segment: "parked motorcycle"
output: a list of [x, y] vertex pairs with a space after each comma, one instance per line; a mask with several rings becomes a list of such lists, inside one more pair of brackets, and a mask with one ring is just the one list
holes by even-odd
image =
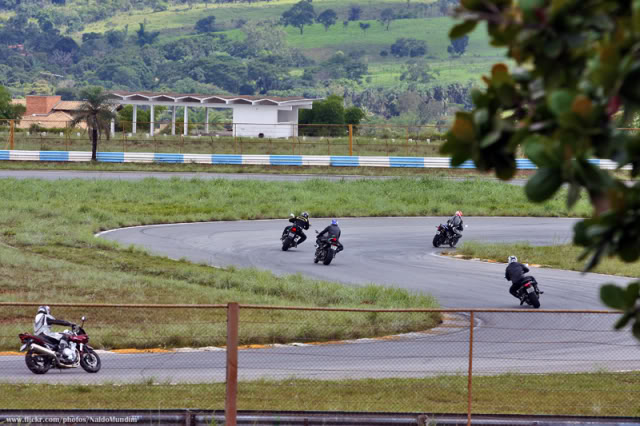
[[328, 238], [316, 239], [316, 249], [315, 253], [314, 262], [315, 263], [322, 261], [324, 265], [329, 265], [337, 254], [339, 247], [337, 238], [333, 237]]
[[298, 233], [302, 231], [297, 225], [291, 225], [286, 227], [282, 237], [281, 236], [282, 246], [282, 250], [287, 251], [291, 247], [297, 246], [297, 243], [301, 237]]
[[65, 329], [58, 344], [53, 344], [40, 337], [30, 334], [24, 333], [18, 334], [22, 344], [20, 351], [26, 351], [25, 360], [28, 369], [35, 374], [45, 374], [52, 368], [64, 369], [82, 367], [87, 373], [97, 373], [101, 367], [101, 361], [98, 355], [91, 346], [88, 345], [89, 337], [83, 328], [86, 319], [83, 315], [81, 326], [74, 324], [71, 331]]
[[522, 286], [517, 290], [516, 295], [521, 299], [521, 304], [525, 303], [531, 306], [537, 310], [540, 306], [540, 302], [539, 300], [542, 293], [539, 289], [538, 284], [535, 278], [531, 276], [527, 276]]
[[437, 248], [442, 245], [447, 244], [453, 248], [461, 237], [458, 234], [454, 233], [449, 224], [441, 224], [436, 227], [437, 228], [437, 232], [433, 239], [433, 246]]

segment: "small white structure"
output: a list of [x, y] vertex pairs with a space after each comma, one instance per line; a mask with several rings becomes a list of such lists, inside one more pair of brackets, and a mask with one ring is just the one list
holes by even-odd
[[[150, 106], [150, 134], [154, 135], [157, 125], [155, 118], [155, 106], [166, 106], [172, 108], [172, 135], [175, 135], [176, 115], [176, 107], [184, 107], [184, 123], [188, 123], [188, 112], [190, 107], [206, 108], [206, 118], [204, 132], [209, 134], [209, 108], [233, 108], [233, 136], [282, 138], [298, 136], [298, 110], [303, 109], [311, 109], [314, 99], [307, 99], [299, 97], [236, 96], [164, 93], [113, 91], [109, 92], [116, 104], [125, 105], [133, 105], [133, 116], [132, 133], [136, 134], [137, 116], [137, 106]], [[184, 128], [184, 135], [189, 135], [188, 124]]]

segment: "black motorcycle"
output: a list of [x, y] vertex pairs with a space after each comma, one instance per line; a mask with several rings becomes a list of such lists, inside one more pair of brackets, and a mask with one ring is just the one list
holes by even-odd
[[314, 262], [315, 263], [322, 261], [324, 265], [329, 265], [337, 254], [339, 249], [338, 240], [336, 237], [331, 237], [327, 238], [322, 238], [316, 239], [316, 249], [315, 253]]
[[291, 247], [295, 247], [301, 237], [299, 233], [303, 230], [299, 226], [295, 225], [291, 225], [286, 227], [283, 234], [281, 238], [282, 244], [282, 250], [287, 251]]
[[542, 293], [539, 289], [538, 284], [535, 278], [531, 276], [527, 276], [521, 287], [516, 291], [516, 295], [518, 296], [521, 301], [521, 305], [525, 303], [531, 306], [537, 310], [540, 306], [540, 302], [539, 300]]
[[451, 228], [450, 224], [441, 224], [436, 227], [437, 228], [437, 232], [433, 239], [433, 246], [437, 248], [442, 245], [447, 244], [451, 247], [455, 247], [457, 243], [461, 236], [455, 233]]

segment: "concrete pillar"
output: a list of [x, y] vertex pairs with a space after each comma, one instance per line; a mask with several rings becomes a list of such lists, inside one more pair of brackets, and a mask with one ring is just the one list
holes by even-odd
[[184, 136], [187, 136], [188, 134], [188, 106], [185, 105], [184, 108], [184, 120], [183, 124], [184, 132], [183, 131]]
[[209, 114], [210, 108], [208, 107], [206, 107], [206, 111], [205, 128], [205, 133], [208, 134], [209, 132]]
[[173, 106], [172, 113], [172, 130], [171, 134], [175, 136], [176, 118], [176, 113], [177, 107], [175, 106]]
[[150, 113], [150, 136], [154, 136], [155, 124], [154, 107], [153, 103], [151, 106]]
[[115, 136], [115, 121], [116, 120], [112, 119], [110, 125], [110, 130], [111, 136]]
[[133, 116], [132, 121], [133, 119], [132, 128], [132, 133], [135, 134], [136, 134], [137, 124], [137, 105], [133, 105]]

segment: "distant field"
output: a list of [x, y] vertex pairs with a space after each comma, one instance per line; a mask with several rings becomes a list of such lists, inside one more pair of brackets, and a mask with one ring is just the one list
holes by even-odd
[[[203, 3], [194, 4], [192, 8], [185, 6], [174, 6], [163, 12], [154, 12], [150, 9], [136, 10], [119, 14], [106, 20], [87, 25], [84, 32], [103, 32], [110, 29], [123, 29], [128, 23], [130, 27], [147, 19], [149, 30], [165, 30], [195, 25], [197, 20], [210, 15], [215, 15], [217, 23], [224, 24], [240, 18], [249, 21], [273, 19], [279, 19], [281, 14], [300, 0], [274, 0], [270, 2], [212, 4], [207, 6]], [[371, 0], [364, 2], [356, 0], [349, 2], [342, 0], [314, 0], [313, 5], [317, 13], [332, 7], [338, 14], [340, 23], [346, 18], [351, 3], [360, 4], [362, 11], [362, 19], [368, 19], [377, 17], [382, 9], [389, 7], [396, 9], [400, 7], [406, 8], [406, 0]], [[433, 3], [433, 0], [412, 0], [412, 5]]]

